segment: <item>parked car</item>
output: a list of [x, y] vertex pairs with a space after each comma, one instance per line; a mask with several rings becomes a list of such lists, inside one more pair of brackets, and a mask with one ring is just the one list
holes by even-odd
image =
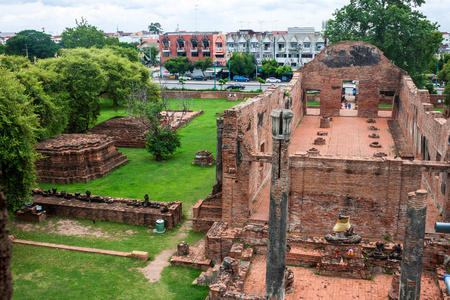
[[192, 80], [192, 78], [187, 76], [180, 76], [179, 79], [190, 80]]
[[205, 81], [208, 79], [206, 77], [200, 76], [196, 76], [192, 78], [193, 80], [200, 81]]
[[281, 83], [281, 80], [274, 77], [270, 77], [266, 79], [266, 83]]
[[242, 90], [245, 89], [245, 86], [241, 84], [233, 84], [226, 87], [226, 88], [230, 90], [234, 89], [238, 89]]
[[248, 82], [249, 80], [250, 79], [243, 76], [242, 76], [237, 75], [233, 77], [234, 82], [235, 81], [239, 81]]

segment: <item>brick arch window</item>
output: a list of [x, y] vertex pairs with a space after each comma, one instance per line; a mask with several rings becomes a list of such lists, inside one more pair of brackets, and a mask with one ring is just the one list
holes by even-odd
[[194, 36], [192, 37], [191, 37], [190, 41], [192, 48], [197, 48], [198, 46], [198, 39]]
[[181, 34], [177, 39], [177, 44], [178, 48], [184, 48], [185, 46], [185, 42], [183, 38], [182, 39]]
[[169, 47], [170, 45], [170, 41], [166, 35], [165, 35], [161, 42], [162, 43], [164, 47]]
[[202, 39], [202, 43], [204, 48], [208, 48], [210, 46], [210, 42], [207, 36], [205, 34], [204, 37]]

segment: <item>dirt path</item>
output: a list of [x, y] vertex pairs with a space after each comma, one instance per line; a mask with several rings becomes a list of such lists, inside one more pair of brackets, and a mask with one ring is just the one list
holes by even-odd
[[[149, 263], [146, 267], [137, 269], [152, 283], [160, 280], [163, 268], [170, 265], [169, 259], [175, 251], [175, 249], [168, 249], [162, 251], [159, 255], [155, 256], [155, 259]], [[180, 228], [178, 233], [172, 238], [181, 239], [187, 236], [188, 232], [192, 229], [192, 221], [185, 221], [183, 225]], [[188, 209], [188, 218], [192, 218], [192, 207]]]

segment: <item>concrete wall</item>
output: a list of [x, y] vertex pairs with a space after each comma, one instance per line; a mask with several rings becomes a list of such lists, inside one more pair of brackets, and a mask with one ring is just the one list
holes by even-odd
[[328, 47], [323, 51], [312, 61], [303, 67], [299, 72], [303, 74], [302, 88], [309, 90], [320, 90], [321, 111], [321, 115], [328, 116], [338, 116], [339, 114], [343, 80], [354, 80], [359, 82], [357, 90], [358, 116], [376, 118], [380, 99], [385, 98], [379, 93], [384, 92], [397, 92], [401, 76], [407, 72], [397, 67], [390, 62], [377, 47], [363, 42], [347, 41], [343, 41], [332, 45]]

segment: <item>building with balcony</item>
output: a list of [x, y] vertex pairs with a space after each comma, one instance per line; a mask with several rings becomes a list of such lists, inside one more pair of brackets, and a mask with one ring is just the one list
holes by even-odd
[[241, 30], [237, 32], [227, 34], [226, 41], [226, 51], [231, 53], [236, 52], [254, 54], [259, 65], [263, 59], [276, 59], [279, 66], [288, 65], [294, 67], [300, 67], [311, 60], [324, 49], [326, 45], [321, 32], [315, 31], [313, 27], [290, 27], [287, 31], [265, 32], [255, 32], [251, 30]]
[[226, 40], [225, 35], [220, 32], [169, 32], [159, 36], [159, 48], [162, 64], [169, 59], [177, 56], [188, 57], [191, 62], [209, 57], [219, 65], [226, 65], [225, 48], [225, 42]]

